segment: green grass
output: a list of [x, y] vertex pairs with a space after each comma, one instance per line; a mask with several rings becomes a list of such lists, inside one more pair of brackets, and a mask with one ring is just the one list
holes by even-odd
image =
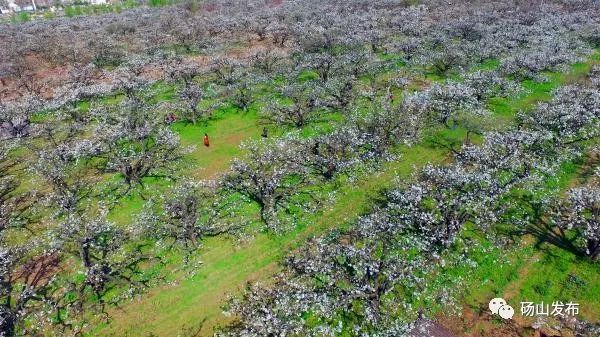
[[[184, 122], [175, 123], [171, 128], [178, 133], [183, 147], [192, 147], [192, 152], [187, 156], [193, 163], [190, 175], [195, 178], [203, 179], [208, 178], [213, 178], [229, 169], [231, 159], [242, 155], [243, 151], [239, 146], [243, 141], [251, 139], [259, 139], [263, 128], [259, 124], [259, 119], [256, 111], [252, 110], [242, 114], [232, 107], [225, 107], [215, 111], [209, 123], [199, 122], [195, 125]], [[210, 147], [205, 147], [202, 141], [205, 133], [209, 135]]]
[[496, 247], [491, 246], [485, 251], [476, 251], [470, 254], [470, 258], [477, 262], [477, 268], [461, 268], [450, 272], [456, 273], [456, 277], [464, 277], [469, 281], [464, 285], [467, 290], [463, 299], [463, 303], [476, 311], [486, 307], [489, 299], [496, 297], [503, 297], [516, 308], [520, 308], [520, 302], [528, 301], [538, 303], [543, 302], [549, 304], [555, 301], [561, 301], [565, 303], [571, 301], [580, 304], [580, 317], [595, 322], [600, 322], [600, 313], [596, 310], [600, 305], [600, 265], [578, 257], [570, 252], [547, 244], [537, 247], [527, 236], [522, 243], [507, 251], [503, 251]]
[[492, 70], [497, 69], [500, 65], [500, 60], [495, 58], [493, 59], [488, 59], [483, 61], [479, 64], [472, 68], [473, 71], [480, 70]]
[[579, 258], [567, 251], [552, 246], [544, 246], [538, 259], [532, 264], [528, 268], [526, 277], [522, 281], [521, 285], [514, 297], [520, 301], [530, 301], [538, 303], [542, 302], [550, 304], [555, 301], [580, 303], [581, 316], [592, 321], [600, 321], [598, 310], [600, 306], [600, 265], [591, 263], [587, 260]]
[[555, 72], [548, 72], [545, 74], [549, 80], [545, 82], [538, 82], [531, 80], [526, 80], [521, 84], [527, 92], [515, 97], [499, 97], [493, 98], [488, 101], [487, 108], [494, 113], [502, 121], [509, 121], [519, 112], [524, 111], [528, 111], [534, 107], [538, 102], [551, 100], [552, 95], [552, 91], [563, 85], [580, 81], [590, 70], [594, 64], [600, 63], [596, 60], [599, 56], [600, 52], [596, 52], [589, 62], [582, 62], [571, 65], [569, 71], [565, 73]]
[[[178, 122], [173, 124], [172, 128], [180, 137], [182, 147], [192, 150], [184, 157], [182, 170], [185, 172], [185, 176], [200, 180], [216, 178], [220, 174], [227, 171], [233, 158], [244, 155], [240, 145], [244, 140], [253, 139], [259, 139], [262, 128], [257, 125], [258, 119], [256, 112], [240, 113], [233, 108], [221, 108], [215, 112], [210, 122], [199, 122], [195, 125], [187, 122]], [[169, 182], [144, 179], [145, 188], [125, 197], [119, 199], [119, 204], [111, 211], [110, 219], [118, 223], [124, 224], [135, 219], [136, 215], [141, 211], [146, 201], [143, 196], [155, 194], [169, 184]], [[209, 148], [203, 145], [203, 137], [205, 133], [209, 135], [211, 144]]]

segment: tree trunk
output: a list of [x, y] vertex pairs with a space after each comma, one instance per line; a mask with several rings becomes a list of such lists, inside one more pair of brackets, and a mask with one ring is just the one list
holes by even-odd
[[16, 316], [10, 308], [9, 306], [3, 305], [0, 310], [0, 333], [2, 333], [2, 336], [11, 337], [16, 337], [16, 326], [15, 319], [16, 321]]
[[598, 240], [592, 239], [588, 239], [587, 242], [587, 253], [590, 258], [595, 262], [599, 260], [600, 256], [600, 241]]
[[275, 203], [274, 199], [270, 197], [267, 197], [262, 199], [260, 203], [261, 209], [261, 220], [270, 228], [271, 224], [275, 209]]
[[88, 269], [92, 266], [91, 262], [88, 245], [90, 240], [86, 239], [81, 243], [80, 250], [80, 257], [85, 268]]

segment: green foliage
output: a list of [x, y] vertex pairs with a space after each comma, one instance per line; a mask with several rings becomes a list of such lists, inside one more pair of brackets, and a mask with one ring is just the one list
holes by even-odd
[[148, 5], [152, 7], [161, 7], [169, 5], [173, 3], [173, 0], [148, 0]]
[[24, 11], [22, 11], [15, 14], [11, 17], [12, 22], [21, 22], [21, 23], [30, 21], [31, 20], [31, 16], [28, 12]]
[[303, 70], [305, 71], [300, 72], [297, 79], [299, 83], [302, 83], [317, 80], [319, 79], [319, 76], [317, 72], [315, 71], [307, 70]]
[[81, 15], [81, 11], [79, 6], [68, 6], [64, 8], [65, 17], [66, 16], [70, 18], [71, 18], [78, 15]]
[[475, 66], [474, 66], [472, 70], [494, 70], [498, 68], [500, 64], [500, 60], [496, 58], [492, 58], [494, 59], [487, 59], [483, 61], [479, 64]]
[[54, 19], [56, 16], [56, 14], [52, 12], [48, 11], [45, 11], [43, 15], [44, 19], [49, 19], [47, 20]]

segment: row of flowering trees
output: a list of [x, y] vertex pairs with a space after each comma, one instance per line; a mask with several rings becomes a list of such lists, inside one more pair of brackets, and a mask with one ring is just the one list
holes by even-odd
[[[539, 104], [535, 110], [520, 117], [519, 127], [505, 131], [485, 133], [483, 143], [479, 145], [466, 144], [454, 154], [454, 162], [446, 166], [427, 166], [405, 187], [394, 189], [386, 194], [386, 203], [356, 221], [349, 230], [318, 238], [292, 254], [284, 263], [285, 268], [272, 285], [264, 286], [257, 284], [249, 286], [242, 298], [232, 299], [228, 311], [236, 316], [236, 321], [221, 333], [227, 336], [250, 336], [281, 335], [332, 336], [343, 334], [369, 336], [406, 335], [413, 330], [412, 322], [419, 308], [412, 306], [414, 299], [427, 295], [424, 279], [445, 261], [440, 256], [456, 242], [467, 222], [491, 233], [494, 225], [507, 221], [520, 228], [526, 228], [538, 221], [548, 221], [564, 235], [565, 231], [573, 231], [577, 238], [575, 249], [595, 261], [599, 256], [599, 196], [597, 166], [589, 184], [569, 190], [564, 200], [542, 196], [542, 202], [549, 208], [539, 208], [540, 212], [548, 212], [545, 218], [523, 216], [521, 212], [515, 217], [514, 210], [524, 206], [515, 200], [514, 190], [538, 191], [547, 179], [555, 175], [561, 163], [571, 158], [585, 147], [585, 141], [594, 138], [600, 116], [597, 74], [594, 70], [589, 79], [592, 84], [567, 86], [556, 91], [551, 102]], [[595, 333], [595, 328], [591, 326], [580, 331], [582, 335]]]
[[[419, 5], [388, 0], [351, 2], [331, 1], [325, 3], [314, 0], [307, 4], [288, 2], [277, 4], [257, 0], [236, 4], [213, 0], [192, 11], [186, 6], [132, 9], [126, 14], [115, 13], [106, 15], [39, 21], [23, 24], [3, 24], [0, 42], [3, 46], [0, 58], [11, 61], [2, 64], [2, 97], [13, 97], [32, 92], [47, 95], [71, 80], [72, 75], [43, 76], [48, 67], [65, 66], [76, 73], [86, 68], [90, 84], [106, 84], [106, 76], [110, 68], [127, 63], [134, 57], [146, 60], [147, 66], [141, 74], [144, 79], [151, 79], [166, 63], [177, 62], [183, 57], [199, 53], [206, 54], [210, 64], [224, 55], [236, 54], [236, 59], [253, 60], [256, 67], [267, 73], [283, 73], [296, 66], [310, 65], [324, 82], [340, 63], [354, 63], [360, 71], [360, 60], [366, 57], [360, 49], [343, 61], [336, 59], [340, 46], [364, 46], [374, 54], [385, 53], [398, 55], [404, 63], [425, 69], [439, 76], [445, 76], [485, 60], [499, 59], [501, 73], [518, 78], [540, 77], [541, 71], [554, 70], [574, 62], [598, 46], [597, 11], [592, 0], [580, 1], [578, 5], [565, 1], [547, 1], [537, 6], [504, 2], [478, 4], [476, 13], [468, 2], [459, 2], [450, 7], [437, 1], [424, 1]], [[249, 55], [241, 56], [227, 50], [242, 45], [250, 47]], [[285, 56], [300, 55], [290, 63]], [[216, 62], [227, 68], [232, 62]]]

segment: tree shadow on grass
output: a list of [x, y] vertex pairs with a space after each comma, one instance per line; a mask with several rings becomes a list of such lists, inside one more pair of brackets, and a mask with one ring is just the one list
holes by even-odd
[[528, 225], [522, 229], [512, 230], [508, 233], [512, 236], [517, 236], [532, 235], [537, 241], [534, 248], [541, 250], [547, 250], [542, 246], [546, 243], [570, 252], [576, 256], [582, 258], [586, 256], [585, 252], [576, 243], [580, 237], [574, 233], [567, 232], [555, 226], [544, 221], [537, 221]]

